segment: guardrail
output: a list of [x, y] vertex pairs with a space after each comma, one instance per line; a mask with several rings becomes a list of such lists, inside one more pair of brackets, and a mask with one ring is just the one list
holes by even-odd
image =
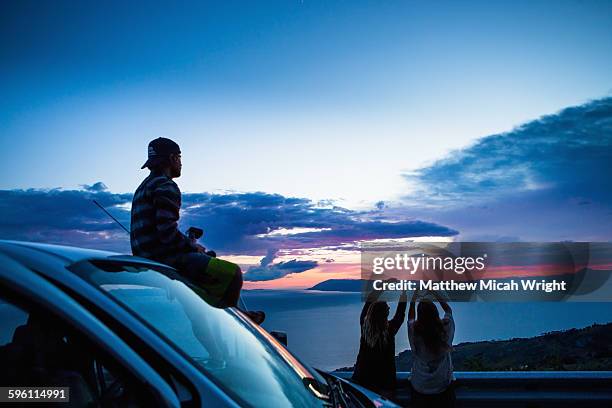
[[[612, 371], [573, 371], [545, 372], [539, 371], [515, 372], [455, 372], [456, 381], [455, 388], [457, 399], [457, 407], [506, 407], [553, 408], [566, 407], [612, 407]], [[396, 398], [399, 403], [406, 406], [410, 405], [410, 372], [398, 372], [398, 388]], [[353, 372], [333, 372], [338, 376], [349, 380]]]

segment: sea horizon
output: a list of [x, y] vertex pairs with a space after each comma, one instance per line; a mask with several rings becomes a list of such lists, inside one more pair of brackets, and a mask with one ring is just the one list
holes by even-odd
[[[267, 316], [262, 326], [269, 331], [273, 330], [286, 332], [288, 337], [288, 349], [309, 365], [326, 370], [333, 370], [354, 365], [358, 351], [360, 331], [359, 326], [359, 317], [363, 303], [359, 292], [333, 292], [309, 290], [271, 289], [252, 289], [243, 291], [243, 298], [249, 309], [265, 311]], [[549, 332], [589, 326], [612, 322], [612, 303], [589, 303], [531, 302], [527, 303], [477, 302], [456, 302], [451, 304], [456, 325], [454, 344], [470, 342], [504, 340], [537, 336]], [[409, 348], [405, 322], [396, 337], [396, 355]], [[391, 316], [395, 311], [397, 303], [391, 302]]]

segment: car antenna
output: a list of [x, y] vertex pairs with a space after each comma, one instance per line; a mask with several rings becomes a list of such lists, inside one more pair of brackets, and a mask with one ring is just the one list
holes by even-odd
[[100, 204], [95, 200], [93, 200], [94, 205], [95, 204], [101, 209], [124, 230], [129, 234], [130, 234], [130, 231], [119, 221], [111, 214]]
[[[100, 204], [95, 200], [92, 200], [94, 204], [100, 208], [102, 210], [113, 220], [124, 230], [130, 235], [130, 231], [119, 221], [111, 214]], [[248, 310], [243, 296], [239, 296], [239, 304], [240, 302], [244, 310]], [[196, 232], [200, 232], [201, 230], [200, 231], [196, 231]]]

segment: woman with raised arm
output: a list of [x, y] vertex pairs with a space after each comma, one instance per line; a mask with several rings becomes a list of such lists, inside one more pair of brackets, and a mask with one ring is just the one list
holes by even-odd
[[383, 291], [372, 291], [368, 296], [361, 312], [360, 321], [361, 333], [359, 350], [352, 380], [357, 383], [378, 393], [388, 398], [393, 398], [396, 386], [395, 349], [395, 336], [403, 323], [405, 316], [407, 297], [404, 291], [400, 297], [396, 311], [392, 319], [388, 320], [390, 308], [387, 302], [378, 300]]
[[418, 303], [417, 314], [415, 321], [415, 306], [419, 291], [415, 291], [411, 299], [408, 317], [408, 334], [409, 342], [412, 352], [412, 369], [411, 374], [412, 396], [412, 407], [454, 407], [455, 397], [453, 386], [454, 376], [451, 355], [455, 326], [451, 308], [435, 291], [433, 294], [445, 313], [444, 317], [440, 319], [437, 307], [432, 301], [424, 299]]

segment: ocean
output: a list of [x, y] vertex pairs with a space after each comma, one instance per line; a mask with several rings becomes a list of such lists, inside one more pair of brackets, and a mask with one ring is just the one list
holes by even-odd
[[[326, 370], [332, 370], [353, 365], [357, 355], [359, 343], [359, 316], [363, 305], [360, 293], [349, 293], [316, 291], [244, 290], [243, 297], [248, 308], [255, 310], [265, 310], [267, 317], [263, 325], [268, 331], [277, 330], [286, 332], [288, 336], [288, 348], [302, 360], [314, 367]], [[488, 340], [495, 340], [534, 336], [551, 331], [585, 327], [595, 323], [607, 323], [612, 321], [612, 303], [555, 303], [551, 302], [529, 303], [456, 303], [452, 304], [456, 328], [454, 343]], [[0, 301], [0, 313], [3, 323], [0, 328], [9, 329], [25, 323], [27, 315], [10, 307], [3, 307]], [[396, 354], [408, 348], [405, 322], [396, 338]], [[178, 317], [173, 313], [158, 314], [155, 303], [146, 298], [149, 312], [166, 321], [174, 321]], [[0, 346], [11, 341], [13, 330], [0, 330]], [[395, 311], [395, 304], [391, 304], [391, 314]]]
[[[351, 293], [312, 291], [251, 290], [243, 292], [243, 297], [249, 309], [266, 311], [267, 317], [263, 325], [268, 330], [285, 331], [288, 336], [288, 348], [305, 362], [316, 368], [331, 370], [354, 365], [359, 345], [359, 316], [363, 305], [360, 293]], [[552, 331], [584, 327], [596, 323], [607, 323], [612, 321], [612, 303], [556, 303], [550, 302], [528, 303], [493, 303], [476, 302], [452, 304], [456, 328], [454, 343], [529, 337]], [[408, 348], [407, 332], [405, 324], [396, 336], [396, 354]], [[391, 313], [395, 312], [395, 305], [391, 304]]]

